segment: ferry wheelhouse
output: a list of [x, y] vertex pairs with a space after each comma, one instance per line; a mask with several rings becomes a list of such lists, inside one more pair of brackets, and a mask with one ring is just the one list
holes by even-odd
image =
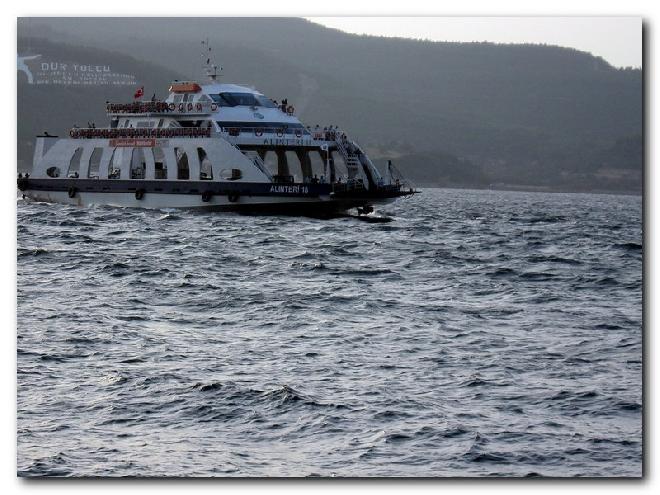
[[25, 197], [38, 201], [65, 203], [83, 206], [96, 204], [126, 207], [163, 208], [193, 208], [310, 214], [341, 212], [356, 207], [361, 214], [373, 211], [372, 205], [416, 193], [389, 162], [384, 177], [358, 144], [337, 127], [305, 126], [296, 115], [294, 107], [286, 102], [278, 104], [250, 87], [218, 82], [214, 74], [207, 85], [192, 81], [174, 81], [164, 102], [136, 100], [130, 103], [107, 103], [109, 127], [72, 128], [66, 138], [47, 135], [37, 136], [32, 173], [18, 176], [18, 187]]

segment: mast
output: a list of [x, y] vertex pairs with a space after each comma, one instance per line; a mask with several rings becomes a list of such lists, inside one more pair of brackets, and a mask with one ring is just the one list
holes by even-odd
[[202, 50], [203, 64], [205, 74], [212, 82], [216, 82], [218, 77], [222, 74], [218, 74], [218, 68], [221, 72], [223, 67], [219, 67], [215, 62], [214, 56], [212, 52], [212, 48], [207, 37], [206, 39], [201, 41], [202, 46]]

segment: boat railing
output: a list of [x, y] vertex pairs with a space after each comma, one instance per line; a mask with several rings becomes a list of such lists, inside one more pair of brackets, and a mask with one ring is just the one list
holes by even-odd
[[217, 104], [213, 102], [184, 102], [176, 103], [172, 102], [156, 101], [143, 102], [139, 101], [130, 103], [107, 103], [106, 108], [107, 114], [112, 116], [123, 115], [152, 114], [186, 115], [191, 114], [208, 114], [217, 110]]
[[251, 135], [258, 138], [266, 135], [271, 138], [273, 134], [278, 138], [288, 137], [292, 135], [298, 138], [309, 137], [310, 133], [307, 129], [300, 127], [292, 128], [281, 126], [282, 127], [274, 126], [269, 127], [261, 126], [250, 127], [244, 126], [238, 127], [222, 126], [221, 131], [231, 137], [238, 137], [242, 135]]
[[105, 139], [128, 138], [153, 138], [158, 139], [184, 137], [193, 138], [204, 138], [211, 137], [211, 128], [189, 127], [161, 128], [76, 128], [70, 130], [69, 134], [72, 139]]

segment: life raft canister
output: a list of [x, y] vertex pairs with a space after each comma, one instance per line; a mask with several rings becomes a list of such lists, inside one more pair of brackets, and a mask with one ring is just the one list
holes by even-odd
[[170, 103], [168, 106], [168, 107], [170, 111], [174, 111], [176, 107], [177, 106], [173, 103]]
[[263, 130], [259, 129], [255, 129], [254, 134], [259, 137], [263, 135]]
[[212, 103], [211, 105], [211, 109], [214, 113], [218, 108], [218, 107], [216, 103]]

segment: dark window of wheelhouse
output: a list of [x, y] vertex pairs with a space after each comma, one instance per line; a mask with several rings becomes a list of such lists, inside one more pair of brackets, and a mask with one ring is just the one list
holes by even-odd
[[177, 179], [182, 180], [190, 180], [190, 173], [188, 159], [187, 154], [179, 148], [174, 148], [177, 164]]
[[200, 166], [200, 180], [213, 180], [213, 171], [211, 162], [209, 159], [207, 154], [203, 148], [199, 147], [197, 150]]
[[221, 107], [231, 107], [236, 106], [228, 100], [223, 94], [212, 94], [210, 95], [213, 101]]
[[103, 148], [94, 148], [89, 160], [88, 178], [99, 178], [99, 171], [101, 159], [103, 152]]
[[70, 160], [69, 167], [67, 173], [67, 177], [75, 177], [75, 178], [79, 177], [80, 165], [83, 149], [84, 148], [77, 148], [74, 153]]
[[254, 106], [271, 108], [275, 108], [277, 106], [269, 99], [262, 95], [250, 93], [223, 93], [219, 94], [213, 94], [209, 96], [221, 107], [248, 106]]

